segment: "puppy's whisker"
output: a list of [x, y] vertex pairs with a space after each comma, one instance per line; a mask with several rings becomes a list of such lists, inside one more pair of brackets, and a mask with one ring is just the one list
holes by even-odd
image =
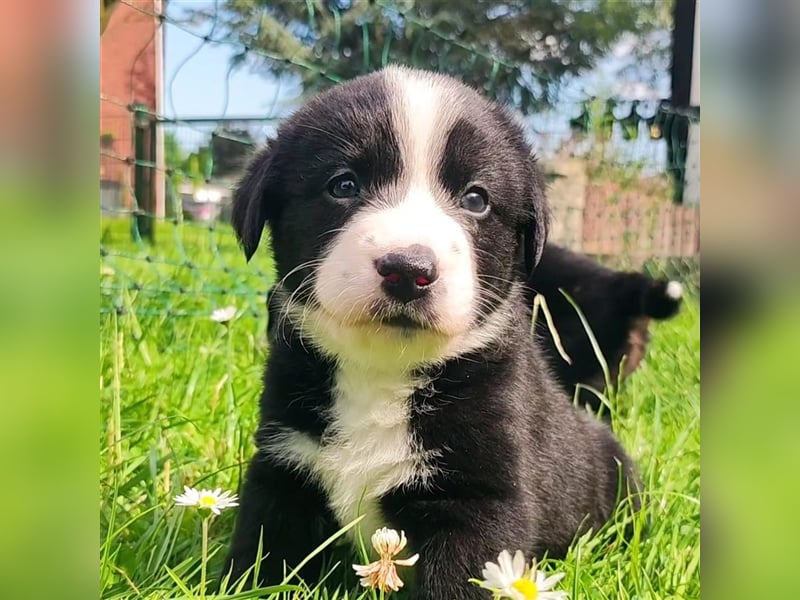
[[[289, 277], [303, 269], [317, 267], [323, 263], [324, 259], [320, 258], [316, 258], [318, 259], [313, 259], [300, 264], [292, 269], [278, 281], [276, 285], [284, 286]], [[311, 274], [313, 275], [313, 270]]]
[[516, 282], [512, 280], [496, 276], [485, 274], [478, 274], [477, 277], [481, 281], [489, 279], [497, 280], [511, 285]]
[[[283, 305], [280, 314], [279, 322], [283, 330], [288, 329], [283, 326], [290, 320], [292, 308], [297, 304], [296, 299], [304, 290], [306, 287], [310, 287], [313, 283], [313, 277], [314, 273], [312, 272], [307, 275], [300, 283], [297, 288], [293, 291]], [[308, 303], [304, 303], [303, 311], [305, 312]], [[284, 332], [284, 340], [288, 345], [288, 339], [286, 339]]]

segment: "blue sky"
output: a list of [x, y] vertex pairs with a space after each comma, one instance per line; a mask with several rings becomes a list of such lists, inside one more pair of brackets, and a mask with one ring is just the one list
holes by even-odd
[[[229, 74], [230, 59], [235, 49], [233, 45], [208, 43], [175, 25], [165, 22], [164, 45], [164, 111], [167, 116], [176, 117], [268, 116], [277, 87], [264, 75], [254, 74], [246, 67], [235, 70]], [[167, 11], [168, 15], [178, 18], [182, 15], [181, 4], [169, 3]], [[204, 34], [209, 32], [210, 27], [206, 26], [197, 32]], [[191, 2], [195, 6], [210, 5], [205, 2]], [[288, 95], [279, 90], [284, 99]]]

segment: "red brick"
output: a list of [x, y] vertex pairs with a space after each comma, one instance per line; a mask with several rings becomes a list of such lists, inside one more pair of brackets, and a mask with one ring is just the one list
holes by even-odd
[[[106, 149], [124, 157], [133, 157], [132, 115], [124, 105], [136, 103], [145, 105], [151, 110], [156, 111], [157, 83], [156, 70], [157, 54], [156, 33], [160, 23], [153, 15], [160, 7], [160, 0], [127, 0], [135, 6], [118, 2], [101, 37], [100, 50], [100, 95], [114, 101], [100, 100], [100, 135], [112, 133], [114, 140]], [[133, 180], [133, 168], [122, 161], [102, 154], [101, 148], [100, 179], [120, 182], [125, 192], [125, 203], [130, 203], [130, 192]]]

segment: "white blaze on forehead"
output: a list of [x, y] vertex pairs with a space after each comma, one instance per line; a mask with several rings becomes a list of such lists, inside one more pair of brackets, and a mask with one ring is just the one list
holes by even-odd
[[444, 104], [443, 91], [442, 87], [432, 75], [400, 69], [392, 69], [387, 71], [390, 82], [390, 89], [395, 88], [394, 106], [395, 124], [398, 130], [404, 163], [409, 180], [417, 185], [436, 186], [436, 169], [445, 144], [445, 136], [448, 130], [449, 112]]

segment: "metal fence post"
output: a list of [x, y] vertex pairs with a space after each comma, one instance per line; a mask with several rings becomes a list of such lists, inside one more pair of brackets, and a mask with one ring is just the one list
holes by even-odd
[[146, 239], [151, 242], [155, 242], [154, 219], [156, 206], [155, 205], [154, 173], [156, 156], [155, 131], [155, 122], [147, 108], [142, 105], [135, 105], [134, 110], [134, 192], [137, 205], [132, 224], [132, 236], [136, 239]]

